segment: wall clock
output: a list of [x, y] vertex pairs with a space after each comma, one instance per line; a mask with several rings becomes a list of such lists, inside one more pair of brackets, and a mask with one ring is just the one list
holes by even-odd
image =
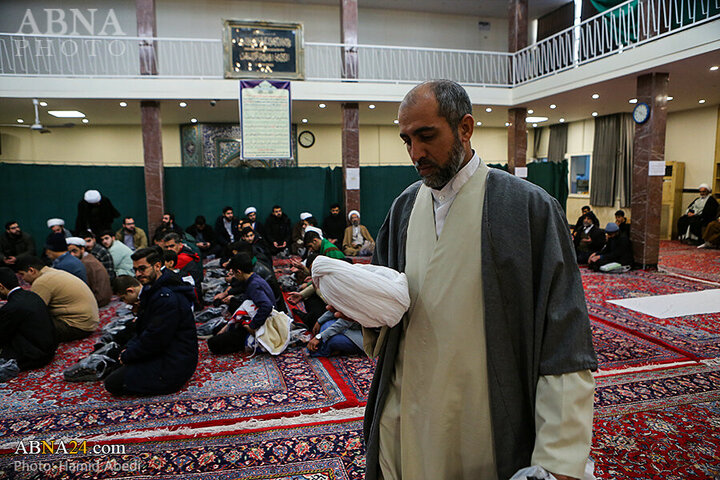
[[644, 103], [638, 103], [635, 107], [632, 114], [634, 120], [637, 124], [641, 124], [645, 123], [648, 119], [650, 115], [650, 108], [648, 104]]
[[306, 130], [299, 133], [298, 140], [299, 143], [302, 147], [307, 148], [311, 147], [315, 142], [315, 137], [313, 133]]

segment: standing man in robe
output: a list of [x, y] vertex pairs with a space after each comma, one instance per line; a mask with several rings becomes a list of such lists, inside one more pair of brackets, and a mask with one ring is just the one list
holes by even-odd
[[400, 135], [422, 180], [410, 186], [395, 200], [378, 235], [373, 262], [407, 273], [412, 304], [402, 322], [395, 327], [364, 331], [366, 351], [378, 361], [366, 409], [365, 434], [367, 448], [366, 479], [506, 479], [525, 466], [540, 465], [560, 479], [582, 478], [591, 443], [594, 381], [590, 371], [597, 368], [582, 285], [564, 215], [558, 203], [537, 186], [485, 165], [469, 145], [474, 125], [471, 102], [465, 90], [454, 82], [442, 80], [420, 84], [408, 93], [399, 108]]

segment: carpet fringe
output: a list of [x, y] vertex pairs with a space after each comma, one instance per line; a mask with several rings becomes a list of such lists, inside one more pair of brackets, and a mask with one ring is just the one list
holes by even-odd
[[[265, 420], [254, 419], [223, 425], [200, 427], [165, 428], [144, 430], [136, 430], [114, 434], [95, 435], [81, 438], [89, 443], [119, 443], [130, 440], [135, 442], [162, 439], [169, 437], [173, 439], [212, 436], [242, 431], [260, 430], [281, 427], [294, 427], [308, 424], [334, 422], [355, 419], [361, 419], [364, 415], [365, 407], [353, 407], [339, 410], [332, 409], [325, 412], [288, 417], [284, 417]], [[16, 450], [17, 442], [0, 443], [0, 450]], [[78, 440], [78, 436], [54, 439], [67, 441]], [[35, 440], [34, 436], [23, 438], [23, 441]]]
[[[596, 378], [602, 378], [608, 376], [610, 376], [647, 371], [668, 369], [682, 366], [697, 365], [698, 361], [684, 361], [682, 362], [678, 362], [659, 364], [654, 364], [616, 369], [602, 370], [600, 369], [592, 374]], [[703, 360], [702, 363], [707, 362]]]

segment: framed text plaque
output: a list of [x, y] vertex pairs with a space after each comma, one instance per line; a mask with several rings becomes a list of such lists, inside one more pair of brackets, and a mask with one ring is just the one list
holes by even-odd
[[243, 160], [280, 158], [285, 159], [292, 158], [291, 104], [290, 81], [256, 80], [240, 80], [240, 122], [242, 138], [242, 151], [241, 155]]
[[225, 20], [223, 32], [224, 60], [224, 78], [243, 79], [264, 78], [294, 80], [304, 80], [304, 54], [302, 24], [296, 23], [280, 23], [255, 21]]

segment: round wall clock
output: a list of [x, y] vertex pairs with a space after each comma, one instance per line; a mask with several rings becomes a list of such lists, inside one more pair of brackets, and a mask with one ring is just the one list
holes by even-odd
[[633, 119], [637, 124], [641, 124], [647, 121], [650, 115], [650, 108], [648, 104], [644, 103], [638, 103], [635, 107], [633, 111]]
[[299, 133], [298, 140], [299, 143], [302, 147], [307, 148], [311, 147], [315, 142], [315, 137], [313, 133], [306, 130]]

